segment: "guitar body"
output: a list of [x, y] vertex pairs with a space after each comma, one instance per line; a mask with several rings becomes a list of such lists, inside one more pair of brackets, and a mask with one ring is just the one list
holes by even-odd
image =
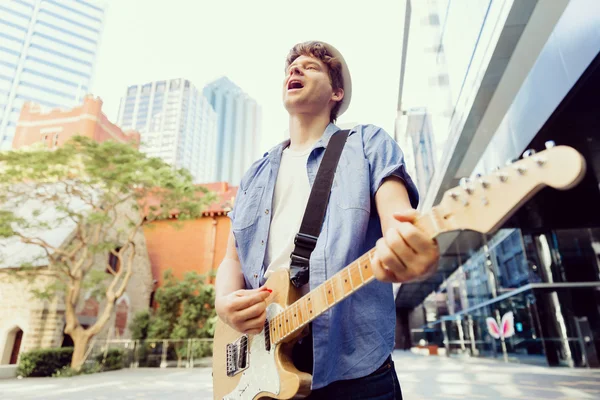
[[[214, 399], [280, 399], [303, 398], [310, 394], [312, 378], [310, 374], [299, 371], [293, 364], [291, 356], [293, 346], [303, 335], [302, 330], [279, 344], [270, 344], [269, 350], [265, 338], [265, 330], [256, 335], [245, 335], [233, 329], [219, 319], [215, 329], [213, 351], [213, 387]], [[299, 298], [298, 290], [290, 284], [288, 271], [279, 271], [271, 275], [264, 286], [273, 291], [267, 301], [267, 320], [271, 319]]]

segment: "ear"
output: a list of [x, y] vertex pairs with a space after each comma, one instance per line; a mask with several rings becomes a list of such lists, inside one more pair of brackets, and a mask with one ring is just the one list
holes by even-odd
[[335, 89], [332, 93], [332, 95], [331, 99], [336, 102], [338, 102], [342, 100], [344, 96], [344, 90], [341, 88], [337, 88], [339, 89]]

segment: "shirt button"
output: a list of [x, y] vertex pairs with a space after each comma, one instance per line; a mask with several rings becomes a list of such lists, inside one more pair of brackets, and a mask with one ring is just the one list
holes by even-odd
[[269, 210], [267, 208], [265, 211], [265, 214], [269, 215], [267, 214], [269, 214]]
[[264, 245], [264, 240], [261, 240], [261, 245]]

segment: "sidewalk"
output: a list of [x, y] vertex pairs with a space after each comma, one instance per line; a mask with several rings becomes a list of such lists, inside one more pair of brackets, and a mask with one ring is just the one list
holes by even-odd
[[409, 352], [397, 351], [393, 356], [400, 383], [406, 400], [443, 399], [587, 399], [600, 398], [600, 370], [555, 368], [506, 363], [500, 360], [438, 356], [420, 356]]

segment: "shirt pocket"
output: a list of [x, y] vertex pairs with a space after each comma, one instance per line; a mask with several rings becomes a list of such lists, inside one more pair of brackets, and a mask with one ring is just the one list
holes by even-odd
[[264, 189], [264, 187], [261, 186], [257, 187], [252, 187], [242, 191], [236, 200], [237, 204], [237, 208], [232, 226], [233, 230], [243, 230], [253, 225], [257, 221], [257, 216]]
[[369, 163], [367, 159], [362, 158], [347, 160], [342, 158], [334, 178], [334, 187], [336, 187], [336, 202], [339, 207], [343, 209], [360, 209], [369, 212], [371, 207]]

